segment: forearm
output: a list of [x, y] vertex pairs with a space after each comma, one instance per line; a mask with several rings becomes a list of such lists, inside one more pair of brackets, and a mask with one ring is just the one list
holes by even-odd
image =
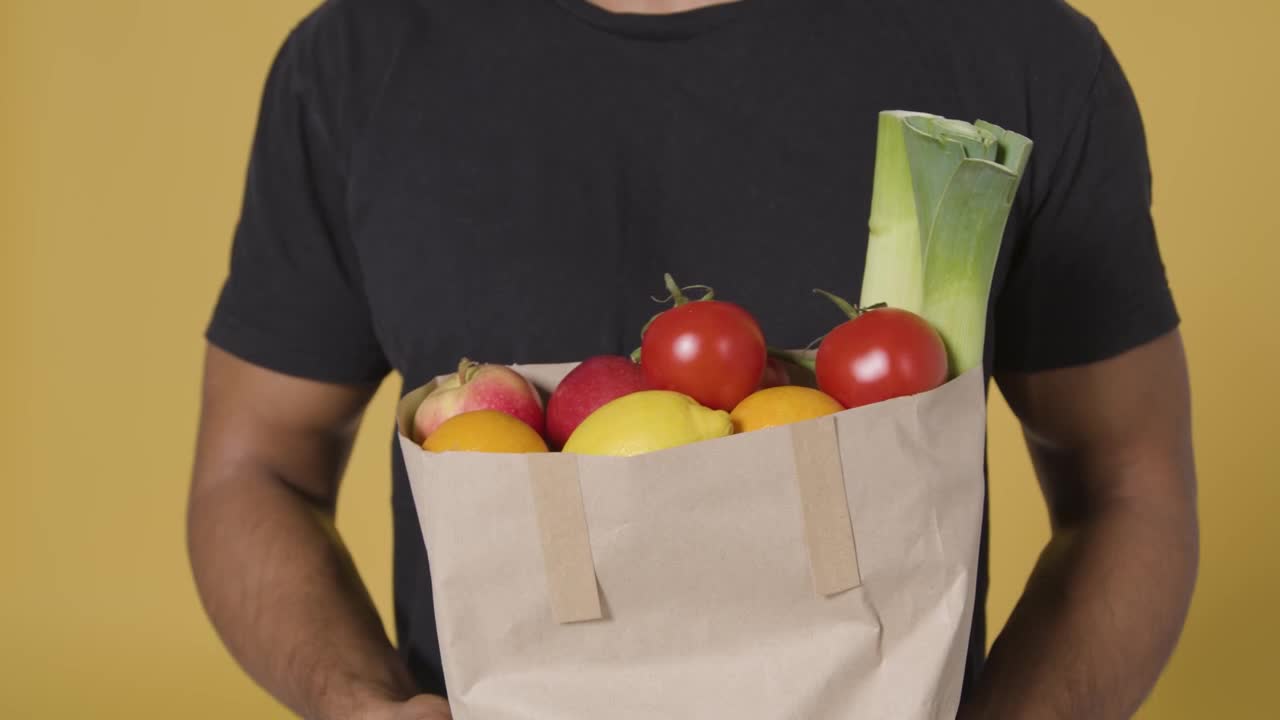
[[365, 710], [415, 694], [408, 672], [388, 640], [375, 610], [333, 525], [329, 513], [264, 471], [241, 468], [232, 481], [206, 483], [192, 494], [189, 511], [189, 549], [199, 592], [212, 621], [235, 658], [256, 681], [297, 714], [312, 720], [362, 717]]
[[961, 711], [962, 720], [1118, 720], [1131, 717], [1152, 687], [1175, 646], [1187, 612], [1196, 572], [1198, 550], [1194, 511], [1189, 508], [1155, 508], [1134, 500], [1118, 502], [1071, 526], [1059, 529], [1041, 556], [1023, 596], [995, 644], [972, 702]]

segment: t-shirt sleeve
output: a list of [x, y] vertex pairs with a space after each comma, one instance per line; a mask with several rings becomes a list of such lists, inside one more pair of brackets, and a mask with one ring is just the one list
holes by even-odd
[[315, 88], [341, 84], [341, 78], [320, 77], [319, 52], [306, 22], [293, 31], [274, 60], [265, 85], [248, 170], [242, 208], [233, 239], [230, 267], [205, 334], [211, 343], [250, 362], [283, 373], [327, 382], [366, 383], [380, 381], [390, 370], [376, 335], [355, 249], [346, 222], [342, 142], [310, 91]]
[[1079, 365], [1107, 359], [1176, 329], [1179, 320], [1159, 250], [1151, 212], [1152, 183], [1143, 124], [1134, 95], [1119, 64], [1107, 44], [1098, 37], [1100, 57], [1091, 88], [1075, 119], [1065, 118], [1067, 130], [1059, 147], [1034, 147], [1032, 163], [1042, 162], [1045, 175], [1036, 179], [1043, 189], [1032, 201], [1025, 233], [1016, 247], [1007, 282], [996, 302], [994, 371], [1031, 372]]

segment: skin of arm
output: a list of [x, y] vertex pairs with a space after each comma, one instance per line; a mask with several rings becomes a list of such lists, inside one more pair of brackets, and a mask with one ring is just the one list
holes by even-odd
[[1024, 434], [1049, 510], [1052, 534], [1005, 629], [999, 634], [971, 702], [961, 709], [960, 720], [1119, 720], [1132, 717], [1151, 690], [1172, 653], [1185, 622], [1198, 570], [1199, 542], [1188, 373], [1180, 335], [1176, 331], [1115, 358], [1081, 367], [1037, 373], [997, 375], [999, 387], [1023, 425]]
[[371, 600], [334, 525], [338, 488], [363, 411], [376, 388], [326, 384], [282, 375], [250, 364], [212, 346], [207, 350], [197, 447], [188, 506], [188, 551], [199, 595], [216, 630], [236, 660], [259, 684], [300, 717], [317, 720], [449, 720], [448, 705], [439, 697], [418, 696], [408, 671], [388, 639]]

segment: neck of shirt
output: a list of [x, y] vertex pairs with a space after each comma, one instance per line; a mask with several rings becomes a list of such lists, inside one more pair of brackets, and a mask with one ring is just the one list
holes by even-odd
[[553, 0], [560, 6], [586, 23], [611, 34], [639, 39], [654, 40], [678, 40], [692, 38], [722, 27], [739, 19], [747, 12], [766, 2], [768, 0], [735, 0], [672, 13], [656, 14], [612, 11], [586, 0]]

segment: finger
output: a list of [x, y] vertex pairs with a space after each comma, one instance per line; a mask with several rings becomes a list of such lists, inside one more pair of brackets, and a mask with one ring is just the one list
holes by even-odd
[[404, 704], [397, 715], [395, 720], [453, 720], [447, 702], [442, 697], [431, 695], [422, 695], [413, 698]]

